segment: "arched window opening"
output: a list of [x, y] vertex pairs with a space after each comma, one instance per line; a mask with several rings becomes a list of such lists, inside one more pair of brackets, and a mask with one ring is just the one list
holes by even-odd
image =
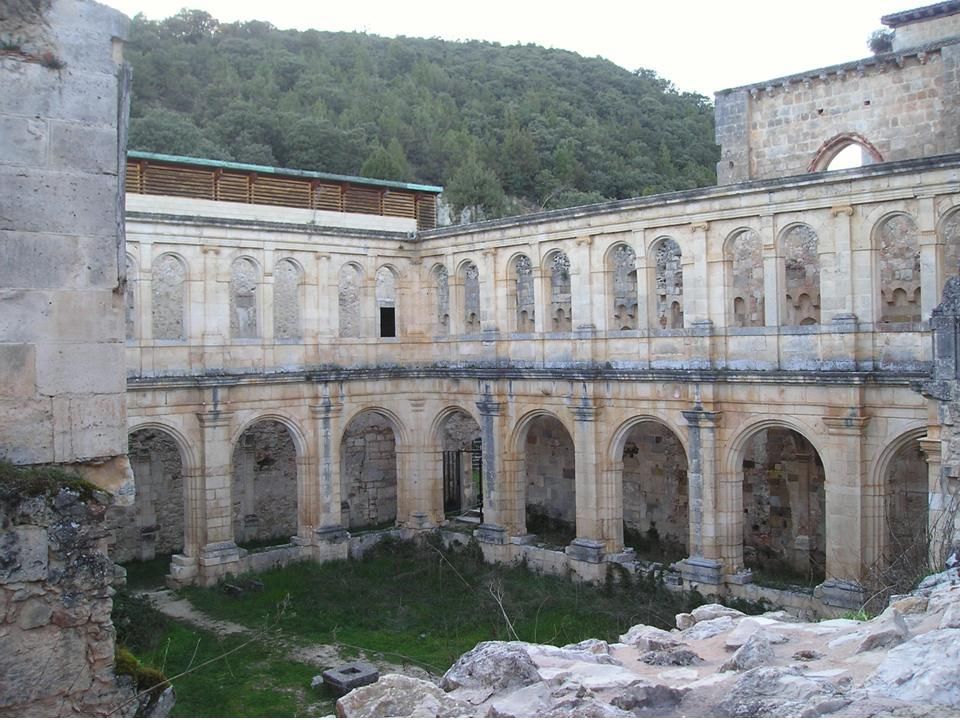
[[656, 309], [657, 324], [662, 329], [683, 329], [683, 291], [682, 254], [679, 246], [672, 238], [664, 238], [655, 247], [654, 254], [656, 261], [655, 267]]
[[286, 543], [297, 531], [297, 458], [294, 440], [286, 426], [276, 420], [261, 420], [247, 428], [240, 437], [233, 453], [233, 508], [235, 541], [240, 545], [249, 547]]
[[396, 313], [396, 279], [394, 273], [388, 267], [382, 267], [376, 273], [376, 298], [379, 328], [379, 338], [392, 338], [397, 336]]
[[731, 325], [735, 327], [760, 327], [765, 324], [764, 311], [764, 285], [762, 245], [759, 235], [754, 230], [747, 229], [738, 233], [727, 246], [727, 266], [729, 274], [730, 289], [733, 299]]
[[449, 309], [450, 305], [449, 278], [447, 268], [441, 265], [435, 267], [433, 274], [436, 296], [435, 335], [439, 337], [445, 337], [449, 334], [450, 322], [450, 316]]
[[640, 558], [650, 561], [671, 562], [679, 560], [686, 556], [689, 524], [688, 468], [685, 450], [676, 435], [664, 425], [651, 421], [644, 421], [632, 426], [625, 440], [622, 456], [624, 546], [634, 549]]
[[888, 588], [891, 594], [908, 593], [923, 576], [929, 564], [928, 556], [930, 539], [928, 525], [929, 503], [928, 470], [926, 459], [918, 441], [914, 440], [903, 447], [891, 458], [884, 479], [884, 524], [885, 528], [883, 553], [880, 564], [876, 571], [879, 577], [871, 578], [879, 588]]
[[520, 255], [513, 261], [514, 281], [514, 291], [512, 299], [515, 305], [516, 333], [531, 333], [535, 331], [535, 295], [533, 277], [533, 267], [529, 257], [525, 255]]
[[570, 332], [572, 328], [572, 304], [571, 281], [571, 270], [568, 256], [562, 252], [556, 252], [550, 258], [550, 306], [551, 328], [552, 332]]
[[801, 224], [790, 227], [784, 234], [782, 241], [785, 269], [785, 315], [782, 323], [787, 326], [815, 325], [820, 323], [820, 265], [817, 235], [811, 227]]
[[361, 337], [361, 329], [362, 319], [361, 308], [362, 276], [359, 268], [352, 264], [347, 264], [341, 267], [338, 276], [338, 302], [339, 336], [355, 338]]
[[302, 276], [299, 267], [291, 260], [285, 259], [278, 262], [274, 270], [274, 298], [273, 305], [275, 338], [279, 340], [293, 340], [302, 338], [300, 298]]
[[855, 168], [884, 161], [878, 149], [864, 137], [857, 133], [845, 133], [834, 137], [824, 143], [818, 150], [808, 168], [809, 172], [832, 171]]
[[161, 430], [151, 428], [133, 431], [129, 436], [129, 456], [136, 489], [135, 506], [135, 523], [117, 527], [117, 542], [110, 555], [117, 563], [132, 560], [150, 560], [156, 557], [180, 552], [184, 546], [185, 500], [183, 478], [184, 471], [181, 453], [176, 440], [169, 434]]
[[391, 526], [396, 523], [397, 507], [397, 467], [396, 436], [389, 420], [383, 415], [375, 411], [364, 411], [354, 418], [344, 431], [341, 448], [341, 523], [349, 529], [370, 529]]
[[444, 513], [456, 515], [464, 514], [464, 518], [479, 522], [482, 503], [482, 479], [481, 430], [476, 421], [464, 411], [457, 411], [446, 418], [441, 427], [440, 434], [443, 456], [443, 481]]
[[152, 337], [157, 340], [186, 340], [185, 325], [186, 283], [187, 273], [181, 259], [169, 254], [163, 254], [154, 262], [152, 270], [152, 290], [151, 294], [152, 304]]
[[251, 339], [259, 337], [259, 327], [257, 307], [257, 287], [259, 280], [259, 273], [256, 265], [250, 260], [246, 258], [239, 258], [233, 264], [231, 270], [230, 295], [230, 321], [231, 337], [241, 339]]
[[884, 219], [877, 228], [877, 239], [879, 246], [879, 269], [881, 289], [879, 321], [887, 323], [916, 323], [921, 321], [920, 292], [920, 253], [916, 224], [908, 215], [898, 214]]
[[474, 263], [468, 262], [464, 268], [464, 315], [465, 329], [468, 334], [479, 333], [481, 328], [480, 321], [481, 314], [479, 270]]
[[614, 248], [610, 256], [611, 266], [608, 270], [612, 279], [612, 330], [631, 330], [639, 328], [638, 315], [638, 288], [635, 251], [629, 245], [621, 244]]

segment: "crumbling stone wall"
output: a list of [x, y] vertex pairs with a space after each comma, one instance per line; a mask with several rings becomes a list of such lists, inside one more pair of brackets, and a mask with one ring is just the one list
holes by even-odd
[[338, 301], [339, 333], [340, 337], [360, 337], [362, 333], [361, 295], [362, 291], [362, 276], [359, 269], [352, 264], [347, 264], [340, 268], [338, 279]]
[[531, 421], [526, 437], [524, 458], [526, 479], [526, 513], [542, 515], [575, 525], [576, 498], [575, 491], [575, 466], [574, 445], [565, 428], [554, 418], [542, 416]]
[[522, 333], [535, 332], [536, 303], [531, 260], [527, 255], [519, 255], [514, 261], [513, 265], [515, 274], [514, 301], [515, 305], [516, 331]]
[[233, 454], [233, 483], [234, 533], [237, 543], [275, 539], [285, 541], [297, 533], [297, 461], [295, 444], [286, 427], [277, 421], [265, 420], [254, 424], [241, 435]]
[[464, 269], [464, 309], [465, 313], [464, 320], [466, 333], [478, 333], [481, 328], [480, 322], [481, 312], [479, 270], [474, 263], [468, 263]]
[[237, 258], [231, 268], [230, 295], [230, 322], [231, 338], [250, 339], [259, 337], [260, 330], [258, 321], [257, 292], [259, 281], [259, 270], [253, 262], [246, 258]]
[[[960, 145], [960, 136], [953, 112], [960, 100], [960, 77], [957, 73], [960, 45], [952, 26], [931, 22], [922, 37], [918, 35], [913, 39], [924, 44], [874, 57], [720, 92], [715, 95], [716, 139], [722, 150], [718, 167], [718, 184], [784, 177], [825, 169], [822, 165], [843, 145], [845, 136], [866, 148], [875, 161], [896, 161], [954, 152]], [[907, 34], [905, 28], [896, 28], [897, 37]]]
[[617, 330], [630, 330], [639, 328], [638, 316], [638, 290], [636, 262], [636, 253], [629, 245], [621, 244], [612, 250], [610, 257], [612, 265], [611, 269], [613, 290], [612, 329]]
[[0, 716], [85, 716], [132, 715], [136, 708], [130, 687], [119, 685], [114, 675], [114, 630], [111, 622], [113, 563], [106, 553], [110, 533], [103, 520], [111, 498], [106, 493], [63, 489], [48, 496], [8, 495], [5, 491], [0, 499], [0, 709]]
[[665, 426], [651, 422], [643, 422], [632, 428], [625, 441], [623, 456], [623, 521], [629, 529], [644, 533], [654, 529], [661, 539], [687, 547], [689, 506], [686, 453], [678, 438]]
[[126, 461], [125, 362], [124, 334], [125, 274], [121, 179], [126, 144], [125, 130], [129, 71], [120, 58], [129, 22], [120, 13], [87, 0], [0, 3], [0, 37], [13, 46], [0, 57], [0, 245], [3, 249], [0, 276], [0, 455], [18, 464], [54, 463], [72, 464], [109, 489], [129, 493], [133, 486]]
[[395, 435], [387, 419], [378, 413], [365, 411], [352, 420], [344, 431], [341, 453], [341, 506], [344, 525], [350, 528], [360, 528], [384, 524], [395, 519], [397, 511], [397, 464]]
[[437, 308], [435, 334], [439, 337], [445, 337], [449, 334], [450, 322], [450, 307], [449, 276], [446, 267], [439, 265], [434, 269], [433, 276], [435, 285], [436, 299], [436, 307]]
[[772, 559], [780, 560], [799, 571], [822, 569], [824, 565], [825, 533], [825, 500], [824, 469], [819, 456], [807, 440], [794, 431], [783, 428], [771, 428], [757, 432], [746, 445], [743, 460], [744, 551], [748, 566]]

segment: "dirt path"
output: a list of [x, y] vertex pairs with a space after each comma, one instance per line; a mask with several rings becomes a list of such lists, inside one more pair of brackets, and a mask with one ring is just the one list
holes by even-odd
[[[157, 590], [144, 593], [162, 613], [174, 619], [213, 633], [219, 636], [238, 635], [248, 637], [257, 633], [255, 629], [229, 621], [215, 619], [195, 607], [186, 598], [178, 597], [172, 590]], [[335, 645], [323, 644], [303, 645], [273, 629], [270, 636], [269, 642], [284, 649], [288, 659], [310, 665], [322, 670], [344, 664], [349, 661], [358, 659], [354, 651], [349, 659], [342, 656]], [[383, 673], [398, 673], [430, 680], [438, 679], [425, 670], [412, 664], [399, 664], [378, 658], [371, 661]], [[360, 659], [369, 660], [361, 652]]]

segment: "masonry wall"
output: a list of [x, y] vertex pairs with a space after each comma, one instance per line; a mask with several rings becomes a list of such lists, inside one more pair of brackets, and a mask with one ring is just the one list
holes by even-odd
[[825, 169], [833, 151], [839, 150], [846, 137], [873, 150], [867, 163], [906, 160], [955, 152], [960, 145], [960, 137], [953, 110], [960, 100], [960, 80], [957, 69], [960, 47], [955, 38], [948, 44], [933, 44], [734, 89], [720, 91], [715, 95], [716, 139], [722, 150], [718, 167], [718, 184], [786, 177]]
[[55, 0], [47, 9], [44, 3], [14, 3], [0, 12], [0, 37], [17, 41], [18, 49], [0, 54], [0, 291], [0, 454], [18, 464], [57, 463], [74, 465], [104, 487], [129, 493], [133, 486], [126, 461], [126, 427], [123, 340], [125, 268], [118, 262], [123, 248], [120, 158], [124, 157], [128, 72], [122, 61], [122, 44], [127, 32], [127, 19], [117, 12], [87, 0]]

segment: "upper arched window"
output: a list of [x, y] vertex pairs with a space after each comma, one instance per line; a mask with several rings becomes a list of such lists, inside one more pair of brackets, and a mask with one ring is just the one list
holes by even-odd
[[465, 332], [470, 333], [479, 333], [481, 328], [480, 317], [480, 287], [479, 268], [472, 262], [468, 262], [463, 266], [464, 300], [464, 316]]
[[682, 252], [677, 242], [670, 237], [659, 240], [652, 250], [655, 259], [654, 274], [654, 285], [656, 289], [656, 322], [661, 329], [680, 329], [684, 327], [683, 312], [683, 289]]
[[302, 276], [298, 265], [290, 259], [283, 259], [276, 264], [274, 271], [274, 334], [277, 339], [285, 340], [298, 339], [302, 337], [301, 319], [301, 306], [300, 292]]
[[440, 337], [444, 337], [449, 334], [450, 320], [450, 304], [449, 277], [447, 268], [442, 265], [436, 265], [433, 271], [433, 278], [435, 287], [436, 299], [436, 330], [435, 334]]
[[230, 328], [232, 337], [242, 339], [250, 339], [259, 337], [259, 327], [257, 301], [257, 288], [259, 281], [259, 271], [257, 265], [251, 260], [247, 258], [239, 258], [233, 262], [231, 270], [230, 293]]
[[844, 133], [828, 140], [819, 148], [813, 160], [808, 168], [808, 172], [817, 172], [839, 170], [859, 167], [882, 162], [883, 158], [877, 148], [864, 137], [857, 133]]
[[764, 283], [762, 249], [761, 240], [757, 232], [751, 229], [743, 229], [734, 234], [728, 241], [725, 252], [728, 276], [728, 296], [729, 324], [734, 327], [758, 327], [764, 325]]
[[535, 332], [535, 294], [533, 276], [533, 268], [530, 258], [524, 254], [516, 256], [512, 262], [514, 284], [513, 301], [515, 313], [515, 330], [522, 333]]
[[557, 251], [549, 256], [548, 261], [550, 288], [550, 330], [556, 332], [568, 332], [572, 330], [572, 305], [571, 268], [568, 256], [563, 251]]
[[186, 340], [185, 324], [186, 286], [187, 271], [183, 263], [176, 255], [163, 254], [154, 261], [151, 274], [152, 296], [152, 333], [154, 339], [165, 340]]
[[350, 262], [341, 267], [338, 276], [338, 301], [339, 333], [340, 337], [360, 337], [362, 320], [361, 305], [362, 284], [363, 280], [362, 273], [359, 267]]
[[638, 328], [638, 288], [636, 262], [636, 254], [632, 247], [626, 244], [619, 244], [608, 254], [608, 271], [611, 282], [611, 297], [612, 329], [617, 330], [630, 330]]
[[396, 316], [397, 302], [396, 277], [393, 271], [385, 266], [378, 269], [376, 276], [376, 288], [375, 292], [379, 326], [379, 338], [391, 338], [397, 336], [397, 320]]

